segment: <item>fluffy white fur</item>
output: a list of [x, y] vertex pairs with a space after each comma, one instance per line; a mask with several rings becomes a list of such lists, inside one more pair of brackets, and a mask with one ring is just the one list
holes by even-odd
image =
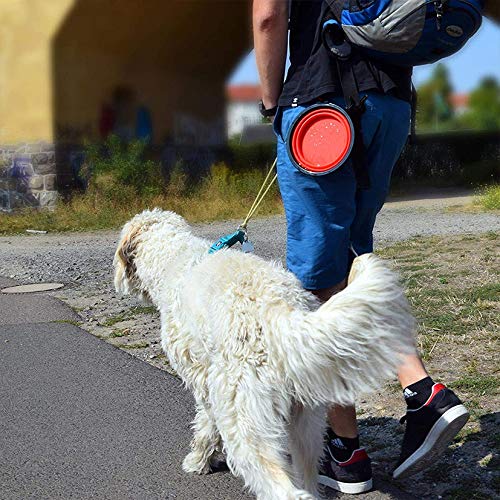
[[[171, 212], [153, 210], [138, 214], [124, 226], [114, 261], [116, 289], [122, 293], [134, 293], [150, 299], [160, 309], [162, 345], [172, 366], [194, 394], [197, 413], [193, 424], [194, 436], [183, 466], [186, 472], [207, 473], [220, 452], [224, 450], [231, 472], [241, 476], [252, 492], [261, 500], [313, 499], [317, 493], [317, 464], [322, 448], [326, 403], [351, 404], [360, 392], [378, 387], [381, 380], [393, 375], [401, 354], [414, 351], [414, 321], [396, 275], [373, 253], [355, 259], [347, 288], [320, 306], [314, 296], [302, 288], [298, 280], [280, 265], [237, 250], [223, 250], [209, 256], [210, 242], [193, 236], [184, 219]], [[286, 457], [288, 451], [292, 457], [291, 468]]]

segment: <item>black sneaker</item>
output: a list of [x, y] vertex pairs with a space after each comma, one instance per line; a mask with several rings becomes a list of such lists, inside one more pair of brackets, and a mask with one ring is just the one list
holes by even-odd
[[328, 447], [326, 447], [326, 455], [321, 463], [318, 480], [319, 484], [344, 493], [353, 494], [357, 494], [369, 491], [372, 487], [372, 476], [371, 461], [364, 448], [354, 450], [350, 458], [344, 462], [340, 462], [335, 459], [331, 453]]
[[456, 395], [442, 384], [434, 384], [428, 400], [419, 408], [413, 410], [408, 409], [406, 415], [401, 419], [401, 423], [406, 422], [406, 428], [400, 457], [397, 467], [393, 473], [394, 479], [410, 476], [432, 464], [439, 455], [444, 452], [453, 439], [466, 423], [469, 417], [469, 413]]

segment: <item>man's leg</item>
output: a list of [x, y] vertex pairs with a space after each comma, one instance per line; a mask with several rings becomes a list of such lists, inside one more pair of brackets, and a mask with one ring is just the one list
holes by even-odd
[[[350, 227], [355, 216], [355, 203], [356, 183], [353, 170], [348, 165], [326, 176], [312, 176], [302, 173], [291, 164], [283, 138], [286, 136], [294, 119], [304, 108], [300, 107], [280, 110], [274, 123], [275, 130], [278, 137], [278, 179], [287, 218], [287, 266], [298, 278], [306, 289], [313, 291], [321, 300], [326, 300], [334, 293], [344, 288], [349, 266]], [[358, 458], [362, 459], [351, 465], [349, 464], [335, 471], [331, 470], [326, 478], [329, 486], [337, 490], [352, 493], [359, 493], [369, 490], [372, 484], [372, 476], [370, 462], [364, 450], [359, 450]]]
[[[356, 214], [350, 229], [350, 241], [357, 253], [367, 253], [373, 251], [373, 238], [372, 234], [376, 216], [383, 204], [388, 190], [391, 173], [405, 143], [409, 129], [410, 107], [408, 103], [380, 94], [370, 93], [366, 105], [366, 110], [362, 118], [363, 139], [366, 147], [366, 165], [370, 178], [370, 189], [362, 191], [356, 190]], [[355, 407], [332, 406], [329, 410], [328, 415], [330, 426], [328, 445], [327, 449], [333, 460], [330, 468], [332, 473], [339, 475], [341, 468], [359, 453], [359, 441]], [[318, 290], [314, 292], [321, 300], [326, 300], [339, 289], [335, 288], [328, 290]], [[328, 479], [321, 476], [327, 485]]]
[[[404, 392], [408, 408], [406, 419], [407, 425], [400, 458], [394, 474], [395, 478], [414, 473], [428, 465], [445, 449], [467, 420], [468, 414], [458, 398], [442, 384], [435, 384], [428, 374], [419, 356], [415, 354], [405, 357], [398, 371], [398, 377]], [[367, 158], [371, 184], [370, 189], [356, 192], [356, 214], [351, 227], [351, 242], [356, 254], [373, 252], [373, 230], [375, 219], [383, 204], [388, 192], [391, 173], [406, 139], [406, 133], [408, 129], [409, 111], [407, 104], [389, 96], [371, 95], [367, 104], [380, 119], [380, 124], [376, 133], [367, 146]], [[335, 407], [330, 410], [329, 415], [333, 431], [340, 440], [333, 442], [356, 445], [352, 438], [357, 432], [354, 407], [342, 408]]]

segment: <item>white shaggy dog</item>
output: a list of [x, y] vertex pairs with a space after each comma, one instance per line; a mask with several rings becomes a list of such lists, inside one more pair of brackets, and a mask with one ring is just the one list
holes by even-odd
[[[224, 250], [208, 255], [210, 242], [193, 236], [184, 219], [174, 213], [157, 210], [140, 213], [124, 226], [114, 260], [116, 289], [122, 293], [135, 293], [152, 301], [160, 309], [162, 345], [172, 366], [195, 395], [197, 413], [193, 424], [194, 436], [183, 466], [186, 472], [207, 473], [219, 453], [224, 450], [230, 471], [242, 477], [251, 491], [261, 500], [313, 499], [317, 492], [317, 465], [322, 449], [326, 405], [330, 403], [350, 404], [360, 392], [378, 387], [380, 380], [393, 374], [401, 353], [413, 351], [414, 321], [396, 275], [378, 258], [371, 254], [357, 258], [350, 275], [349, 286], [320, 307], [314, 296], [302, 288], [298, 280], [280, 265], [236, 250]], [[287, 457], [288, 451], [292, 458], [292, 468]]]

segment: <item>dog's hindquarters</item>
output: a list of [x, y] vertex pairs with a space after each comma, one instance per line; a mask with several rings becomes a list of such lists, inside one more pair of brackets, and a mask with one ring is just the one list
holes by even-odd
[[414, 352], [414, 320], [396, 274], [388, 269], [381, 259], [369, 254], [355, 260], [356, 276], [352, 276], [348, 287], [325, 303], [316, 311], [290, 310], [286, 305], [273, 311], [273, 325], [272, 346], [275, 358], [283, 361], [296, 398], [307, 406], [333, 403], [352, 404], [359, 393], [367, 390], [376, 389], [382, 379], [393, 375], [404, 354]]

